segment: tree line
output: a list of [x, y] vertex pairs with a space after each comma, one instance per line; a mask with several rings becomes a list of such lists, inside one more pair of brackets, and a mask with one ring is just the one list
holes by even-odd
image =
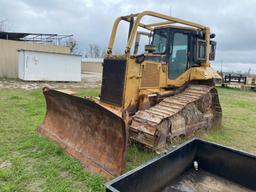
[[69, 47], [72, 54], [77, 54], [81, 55], [86, 58], [97, 58], [104, 57], [104, 55], [106, 52], [106, 50], [102, 50], [99, 45], [92, 43], [88, 44], [88, 46], [85, 50], [81, 50], [78, 48], [78, 44], [77, 40], [76, 40], [72, 38], [72, 39], [67, 40], [65, 44], [68, 48]]

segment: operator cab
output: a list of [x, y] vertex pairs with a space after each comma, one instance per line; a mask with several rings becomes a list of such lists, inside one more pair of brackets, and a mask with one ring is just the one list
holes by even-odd
[[[145, 45], [145, 54], [143, 54], [143, 60], [150, 60], [158, 62], [163, 62], [168, 64], [168, 79], [175, 79], [189, 68], [194, 66], [198, 66], [206, 61], [206, 43], [204, 34], [200, 31], [192, 29], [174, 28], [168, 27], [166, 28], [158, 28], [152, 31], [154, 32], [148, 37], [152, 37], [151, 43], [149, 45]], [[211, 46], [210, 56], [210, 60], [214, 60], [215, 54], [216, 42], [211, 40], [210, 42]], [[211, 38], [213, 38], [216, 36], [212, 33]]]

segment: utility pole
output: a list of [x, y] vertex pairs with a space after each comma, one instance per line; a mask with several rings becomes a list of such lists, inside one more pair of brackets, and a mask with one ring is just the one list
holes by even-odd
[[251, 72], [251, 68], [249, 68], [248, 73], [249, 76]]
[[172, 14], [172, 10], [170, 6], [169, 11], [169, 15], [171, 18]]
[[223, 72], [222, 69], [223, 63], [223, 59], [221, 59], [221, 74]]

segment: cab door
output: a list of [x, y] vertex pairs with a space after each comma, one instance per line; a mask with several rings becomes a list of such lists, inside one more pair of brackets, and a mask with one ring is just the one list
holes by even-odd
[[172, 30], [170, 36], [170, 42], [168, 51], [167, 56], [168, 72], [167, 79], [167, 83], [169, 86], [173, 86], [178, 87], [182, 85], [187, 81], [189, 80], [189, 76], [187, 73], [187, 71], [189, 67], [189, 62], [190, 48], [189, 44], [190, 40], [190, 34], [187, 32], [183, 30]]

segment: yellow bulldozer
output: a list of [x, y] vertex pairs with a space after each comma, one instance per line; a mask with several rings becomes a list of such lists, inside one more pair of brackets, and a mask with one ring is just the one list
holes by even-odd
[[[101, 174], [108, 179], [121, 174], [123, 170], [128, 141], [133, 141], [147, 148], [155, 151], [162, 149], [175, 138], [191, 134], [199, 129], [204, 130], [221, 125], [221, 119], [222, 113], [217, 92], [213, 80], [221, 78], [210, 66], [210, 60], [214, 60], [216, 46], [216, 42], [212, 40], [216, 34], [210, 34], [210, 29], [202, 25], [150, 11], [146, 11], [117, 18], [114, 23], [106, 55], [104, 59], [101, 92], [98, 98], [78, 97], [45, 87], [43, 91], [47, 106], [47, 113], [43, 123], [37, 129], [39, 133], [56, 142], [70, 154], [78, 159], [93, 172]], [[118, 27], [121, 20], [129, 23], [129, 28], [127, 44], [123, 54], [112, 54], [113, 47]], [[143, 35], [150, 40], [145, 46], [143, 52], [139, 54], [140, 46], [140, 40]], [[158, 22], [142, 23], [143, 17], [152, 17], [158, 19]]]

